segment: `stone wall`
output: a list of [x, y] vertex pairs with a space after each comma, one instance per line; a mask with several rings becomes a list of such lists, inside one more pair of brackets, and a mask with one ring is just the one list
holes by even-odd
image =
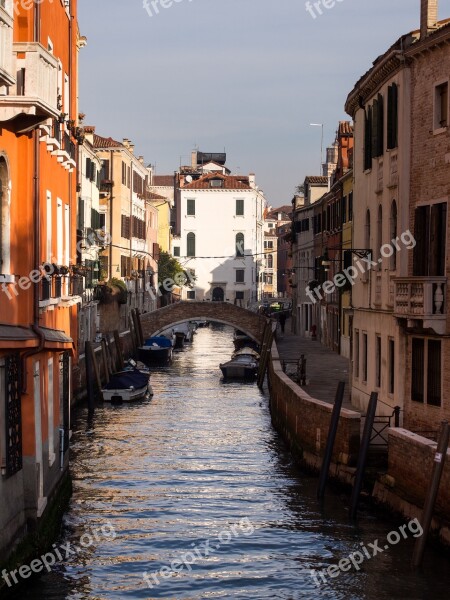
[[[274, 425], [282, 434], [301, 463], [315, 470], [319, 470], [321, 465], [328, 434], [333, 405], [313, 398], [307, 394], [283, 372], [276, 344], [272, 346], [271, 359], [269, 363], [269, 380], [271, 395], [271, 412]], [[346, 483], [351, 483], [358, 455], [360, 442], [360, 414], [350, 410], [342, 409], [330, 469], [330, 475]]]
[[[402, 428], [389, 429], [389, 461], [388, 474], [380, 478], [375, 486], [373, 495], [376, 500], [408, 518], [420, 517], [429, 488], [437, 443]], [[436, 531], [443, 542], [450, 546], [450, 448], [447, 455], [436, 504], [432, 527]]]

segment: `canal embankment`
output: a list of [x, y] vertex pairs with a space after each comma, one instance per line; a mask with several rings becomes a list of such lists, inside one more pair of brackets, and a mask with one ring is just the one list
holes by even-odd
[[[330, 423], [336, 388], [339, 381], [348, 379], [349, 368], [346, 360], [314, 341], [289, 334], [285, 337], [273, 342], [268, 371], [268, 377], [271, 396], [270, 404], [273, 424], [282, 435], [300, 464], [319, 473], [323, 459]], [[405, 519], [420, 518], [429, 487], [433, 463], [436, 459], [437, 443], [405, 429], [391, 427], [387, 432], [387, 466], [376, 471], [375, 476], [366, 478], [366, 491], [375, 503]], [[351, 399], [347, 393], [341, 413], [329, 471], [330, 478], [341, 484], [353, 486], [364, 416], [359, 410], [351, 408]], [[445, 545], [450, 547], [450, 449], [448, 449], [431, 528], [433, 535]], [[307, 368], [307, 392], [283, 372], [283, 362], [300, 358], [300, 353], [305, 353]]]

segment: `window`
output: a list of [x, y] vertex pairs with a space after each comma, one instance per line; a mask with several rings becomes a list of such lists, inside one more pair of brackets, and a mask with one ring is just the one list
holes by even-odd
[[421, 206], [415, 209], [415, 224], [414, 235], [416, 242], [414, 249], [413, 266], [413, 276], [445, 276], [446, 248], [446, 239], [447, 207], [447, 203], [438, 203], [431, 205]]
[[[371, 239], [370, 213], [369, 209], [366, 213], [365, 232], [365, 243], [364, 248], [366, 249], [370, 249]], [[362, 275], [362, 281], [368, 281], [369, 277], [369, 270], [365, 269], [363, 274]]]
[[244, 216], [244, 200], [242, 199], [236, 199], [236, 216]]
[[341, 208], [342, 222], [343, 224], [346, 223], [347, 207], [347, 198], [345, 195], [341, 200]]
[[196, 237], [194, 233], [191, 232], [187, 234], [187, 254], [185, 254], [189, 257], [194, 257], [196, 252]]
[[243, 257], [244, 255], [244, 234], [239, 232], [236, 236], [235, 240], [236, 244], [236, 257]]
[[48, 434], [49, 456], [49, 462], [50, 466], [54, 463], [55, 459], [54, 418], [54, 382], [53, 361], [53, 357], [48, 360], [48, 372], [47, 383], [48, 387], [47, 392], [48, 414]]
[[434, 119], [434, 130], [445, 128], [448, 126], [448, 81], [436, 86], [435, 87], [435, 96]]
[[441, 374], [441, 340], [418, 338], [412, 338], [412, 366], [411, 399], [414, 401], [434, 406], [441, 406], [442, 391]]
[[70, 255], [70, 229], [71, 231], [70, 222], [70, 208], [68, 204], [64, 204], [64, 250], [63, 265], [69, 265]]
[[62, 200], [58, 198], [57, 201], [57, 264], [62, 266], [63, 262], [63, 237], [64, 233], [63, 218], [63, 209]]
[[195, 199], [187, 199], [187, 216], [195, 216]]
[[[380, 204], [378, 211], [377, 230], [377, 239], [375, 251], [376, 253], [376, 260], [382, 259], [381, 252], [381, 248], [383, 244], [382, 237], [382, 208]], [[377, 270], [382, 271], [382, 263], [378, 262]]]
[[173, 250], [173, 256], [176, 257], [180, 257], [180, 247], [174, 247]]
[[354, 374], [355, 378], [359, 378], [359, 330], [355, 329], [354, 334]]
[[268, 274], [264, 274], [264, 282], [268, 285], [273, 285], [273, 276]]
[[[52, 259], [53, 254], [52, 249], [52, 199], [51, 192], [47, 190], [46, 197], [47, 229], [46, 233], [47, 253], [47, 260], [49, 263], [53, 262]], [[79, 222], [82, 223], [80, 229], [84, 229], [84, 203], [80, 197], [79, 204]]]
[[[397, 207], [394, 199], [391, 205], [390, 224], [390, 239], [395, 240], [397, 236]], [[393, 245], [392, 243], [393, 253], [390, 259], [390, 270], [396, 270], [397, 266], [397, 250], [394, 243]]]
[[271, 254], [270, 253], [267, 257], [267, 268], [272, 269], [273, 267], [273, 255]]
[[376, 387], [380, 388], [381, 386], [381, 338], [380, 336], [376, 336], [376, 349], [375, 347], [376, 353]]
[[372, 166], [372, 108], [369, 106], [365, 114], [364, 144], [364, 170], [370, 170]]
[[131, 274], [131, 261], [130, 257], [125, 256], [121, 254], [121, 277], [129, 277]]
[[235, 295], [236, 300], [244, 300], [244, 292], [242, 291], [237, 291], [236, 290]]
[[388, 87], [388, 100], [387, 123], [387, 149], [392, 149], [397, 147], [398, 143], [398, 86], [394, 83]]
[[196, 294], [195, 290], [188, 290], [187, 293], [187, 299], [190, 300], [195, 300], [196, 298]]
[[388, 344], [388, 348], [389, 354], [388, 358], [389, 362], [389, 369], [388, 378], [389, 376], [388, 385], [388, 394], [394, 394], [395, 384], [395, 343], [393, 339], [389, 337]]
[[210, 182], [210, 187], [213, 188], [222, 188], [223, 186], [223, 180], [218, 178], [214, 179], [211, 179]]
[[372, 158], [374, 158], [382, 156], [384, 151], [384, 127], [383, 129], [384, 119], [383, 115], [384, 111], [383, 97], [379, 94], [377, 98], [374, 101], [372, 115]]
[[122, 162], [122, 183], [125, 187], [127, 183], [127, 166], [125, 162], [123, 160]]
[[350, 192], [348, 198], [348, 221], [351, 222], [353, 218], [353, 192]]
[[130, 239], [131, 233], [131, 221], [130, 217], [125, 215], [121, 215], [121, 237], [125, 239]]
[[362, 358], [363, 362], [362, 367], [362, 374], [363, 382], [367, 382], [367, 369], [368, 365], [367, 358], [368, 358], [367, 353], [368, 348], [367, 339], [367, 333], [363, 333], [362, 336], [363, 347], [362, 348]]
[[235, 281], [237, 283], [244, 283], [245, 281], [245, 270], [243, 269], [238, 269], [236, 270]]
[[267, 249], [273, 249], [273, 241], [265, 241], [264, 244], [264, 248]]

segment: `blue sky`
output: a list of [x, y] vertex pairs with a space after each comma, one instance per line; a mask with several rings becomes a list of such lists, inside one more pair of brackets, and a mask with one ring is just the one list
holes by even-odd
[[[86, 124], [95, 125], [98, 134], [121, 140], [125, 137], [134, 141], [136, 153], [144, 155], [146, 162], [155, 164], [158, 175], [172, 173], [180, 163], [186, 164], [195, 145], [205, 152], [227, 152], [227, 164], [232, 171], [246, 174], [253, 171], [272, 206], [289, 203], [296, 185], [308, 174], [318, 174], [320, 153], [320, 127], [309, 127], [310, 122], [324, 123], [324, 145], [331, 143], [339, 120], [346, 119], [344, 105], [346, 97], [356, 81], [399, 36], [419, 26], [420, 0], [342, 0], [315, 19], [306, 11], [304, 0], [179, 0], [150, 17], [143, 7], [143, 0], [79, 0], [79, 19], [81, 34], [88, 37], [88, 46], [80, 51], [80, 111], [86, 113]], [[450, 0], [441, 0], [441, 18], [450, 17]]]

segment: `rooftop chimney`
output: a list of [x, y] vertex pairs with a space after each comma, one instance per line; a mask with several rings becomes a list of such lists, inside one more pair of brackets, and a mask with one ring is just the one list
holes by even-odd
[[251, 188], [255, 188], [256, 178], [254, 173], [250, 173], [249, 176], [249, 184]]
[[197, 169], [197, 164], [198, 166], [197, 159], [197, 150], [193, 150], [191, 154], [191, 166], [193, 170]]
[[420, 38], [425, 39], [429, 33], [436, 29], [438, 20], [438, 0], [421, 0], [421, 15]]

